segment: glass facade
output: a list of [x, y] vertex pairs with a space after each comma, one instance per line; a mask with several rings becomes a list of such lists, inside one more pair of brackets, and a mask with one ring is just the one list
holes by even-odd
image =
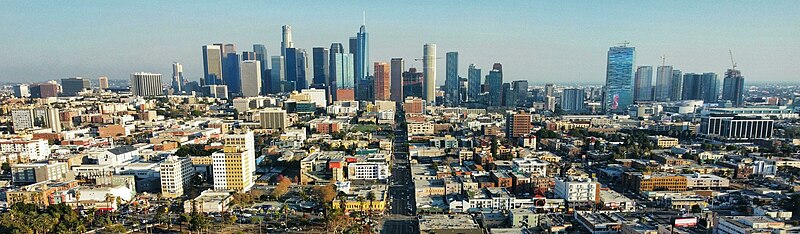
[[475, 64], [470, 64], [468, 71], [468, 101], [473, 102], [477, 101], [478, 97], [481, 92], [481, 69], [476, 67]]
[[460, 89], [459, 85], [458, 68], [458, 52], [447, 52], [446, 55], [446, 70], [445, 85], [446, 89], [445, 94], [445, 104], [448, 106], [458, 106], [460, 103], [460, 97], [459, 93]]
[[608, 50], [607, 63], [607, 73], [605, 87], [605, 92], [603, 104], [605, 112], [610, 112], [619, 113], [624, 112], [633, 100], [632, 89], [635, 54], [635, 47], [630, 47], [624, 46], [612, 47]]

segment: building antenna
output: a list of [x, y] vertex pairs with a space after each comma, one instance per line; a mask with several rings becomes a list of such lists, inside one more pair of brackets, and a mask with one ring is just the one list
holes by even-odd
[[362, 20], [362, 25], [366, 25], [366, 15], [365, 11], [362, 11], [363, 21]]

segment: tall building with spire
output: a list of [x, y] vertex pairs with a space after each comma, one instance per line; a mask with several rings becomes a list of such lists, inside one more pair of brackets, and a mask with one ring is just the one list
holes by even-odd
[[[365, 87], [371, 86], [371, 84], [360, 87], [363, 82], [366, 82], [367, 77], [369, 74], [369, 51], [368, 34], [366, 31], [365, 22], [361, 26], [357, 34], [355, 43], [356, 47], [354, 52], [355, 62], [355, 68], [354, 72], [356, 81], [356, 89], [360, 90], [356, 94], [362, 94], [366, 93]], [[365, 98], [359, 97], [355, 97], [359, 100], [363, 100]]]
[[608, 52], [607, 57], [607, 70], [603, 102], [605, 112], [620, 113], [627, 111], [627, 107], [633, 103], [633, 89], [632, 84], [634, 73], [635, 47], [627, 47], [627, 43], [619, 46], [611, 47]]
[[423, 75], [424, 81], [423, 85], [424, 99], [430, 104], [435, 103], [436, 70], [436, 44], [430, 43], [424, 45], [423, 54]]

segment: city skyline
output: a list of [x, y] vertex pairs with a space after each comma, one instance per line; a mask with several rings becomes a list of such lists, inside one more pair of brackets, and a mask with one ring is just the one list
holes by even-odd
[[[344, 3], [331, 9], [341, 12], [342, 17], [322, 20], [314, 16], [314, 8], [327, 9], [326, 4], [282, 3], [231, 3], [224, 6], [211, 6], [181, 2], [158, 4], [113, 2], [100, 4], [74, 3], [65, 5], [22, 2], [9, 4], [0, 26], [10, 36], [0, 39], [7, 51], [21, 52], [0, 54], [0, 81], [34, 82], [80, 76], [92, 79], [103, 75], [118, 81], [138, 71], [170, 74], [172, 61], [182, 63], [186, 80], [196, 81], [203, 76], [202, 56], [196, 48], [215, 43], [235, 44], [246, 51], [253, 44], [265, 44], [270, 56], [278, 55], [282, 25], [292, 25], [294, 47], [308, 50], [335, 42], [344, 43], [359, 30], [364, 12], [370, 37], [370, 63], [400, 57], [408, 61], [407, 67], [422, 68], [420, 47], [426, 43], [436, 43], [439, 52], [458, 51], [463, 64], [475, 64], [479, 67], [487, 67], [496, 62], [505, 64], [505, 80], [527, 80], [534, 84], [554, 82], [603, 84], [605, 77], [605, 53], [608, 47], [627, 40], [637, 49], [637, 65], [661, 66], [660, 55], [667, 55], [666, 64], [686, 72], [723, 74], [730, 66], [728, 50], [732, 50], [739, 68], [750, 82], [794, 82], [800, 71], [792, 54], [800, 53], [800, 28], [795, 14], [800, 6], [789, 1], [776, 1], [764, 6], [752, 7], [759, 3], [720, 4], [711, 1], [697, 3], [683, 2], [661, 3], [572, 3], [562, 4], [535, 2], [478, 2], [467, 6], [452, 2], [436, 3], [454, 11], [475, 15], [464, 19], [457, 14], [428, 9], [420, 4]], [[240, 10], [254, 14], [252, 23], [232, 22], [225, 14], [243, 14]], [[169, 10], [184, 8], [200, 12], [219, 11], [218, 16], [208, 17], [204, 14], [174, 13]], [[290, 8], [302, 4], [311, 6], [309, 11], [289, 10], [284, 12], [272, 9]], [[124, 16], [131, 9], [146, 12], [141, 18]], [[75, 19], [67, 21], [49, 21], [39, 15]], [[725, 12], [750, 11], [732, 20]], [[664, 7], [678, 7], [681, 11], [657, 11]], [[467, 66], [460, 66], [458, 74], [466, 75]], [[439, 69], [436, 76], [445, 77], [445, 69]], [[400, 14], [410, 9], [417, 11], [408, 16]], [[437, 85], [444, 85], [444, 79], [437, 79]], [[626, 16], [611, 16], [624, 11]], [[641, 12], [629, 11], [641, 7]]]

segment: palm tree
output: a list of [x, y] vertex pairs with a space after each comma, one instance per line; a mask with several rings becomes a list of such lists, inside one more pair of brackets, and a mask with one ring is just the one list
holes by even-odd
[[373, 203], [376, 198], [376, 197], [373, 191], [371, 191], [367, 193], [366, 199], [369, 200], [369, 215], [371, 219], [371, 217], [372, 211], [374, 210], [373, 205]]
[[359, 205], [359, 206], [361, 213], [365, 213], [363, 204], [365, 200], [365, 198], [361, 196], [358, 196], [356, 199]]

